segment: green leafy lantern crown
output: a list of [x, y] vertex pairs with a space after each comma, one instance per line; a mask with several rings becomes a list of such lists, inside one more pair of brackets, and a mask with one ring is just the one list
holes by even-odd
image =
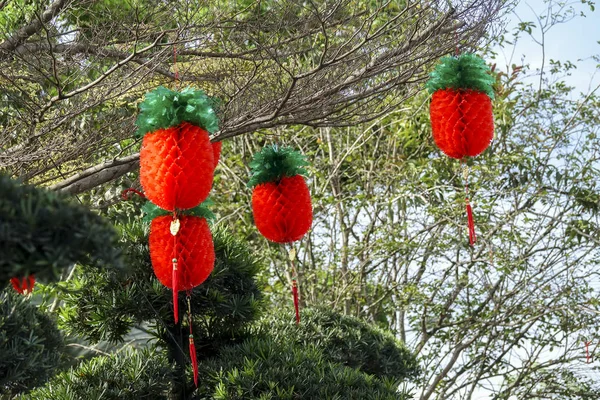
[[494, 92], [493, 87], [494, 79], [489, 68], [483, 59], [474, 54], [466, 53], [459, 56], [450, 56], [442, 58], [436, 68], [430, 75], [430, 80], [426, 83], [426, 87], [431, 94], [438, 90], [451, 89], [465, 89], [477, 91], [485, 93], [492, 99], [494, 98]]
[[251, 188], [263, 183], [277, 181], [285, 177], [289, 177], [297, 175], [307, 175], [308, 172], [303, 168], [309, 164], [306, 160], [305, 156], [289, 147], [281, 147], [274, 145], [265, 147], [254, 155], [252, 162], [249, 164], [252, 171], [252, 175], [247, 186]]
[[209, 97], [201, 90], [194, 89], [188, 87], [180, 92], [171, 90], [161, 86], [146, 94], [145, 99], [140, 105], [140, 113], [136, 121], [138, 128], [135, 136], [140, 137], [149, 132], [153, 132], [159, 129], [165, 129], [172, 126], [176, 126], [185, 121], [202, 128], [211, 133], [215, 133], [218, 129], [218, 119], [215, 112], [215, 107], [217, 103], [216, 99]]
[[[201, 204], [193, 208], [182, 210], [178, 210], [178, 215], [194, 216], [203, 218], [210, 222], [214, 221], [216, 218], [215, 214], [208, 207], [215, 205], [209, 197]], [[143, 220], [144, 222], [149, 223], [155, 218], [167, 215], [172, 215], [172, 212], [162, 209], [150, 201], [147, 201], [141, 208], [144, 215]]]

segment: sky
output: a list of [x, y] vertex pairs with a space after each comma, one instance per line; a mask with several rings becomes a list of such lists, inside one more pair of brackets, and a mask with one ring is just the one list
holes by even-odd
[[[597, 2], [597, 9], [592, 12], [587, 5], [581, 3], [581, 0], [564, 1], [574, 8], [576, 16], [569, 21], [553, 26], [544, 36], [546, 45], [545, 47], [546, 67], [550, 59], [559, 60], [563, 62], [569, 60], [578, 66], [571, 76], [566, 78], [567, 83], [582, 92], [586, 93], [600, 84], [600, 72], [598, 68], [598, 62], [591, 57], [600, 53], [600, 2]], [[498, 53], [497, 60], [499, 65], [522, 64], [523, 61], [534, 69], [542, 66], [543, 54], [542, 47], [530, 38], [524, 36], [517, 44], [515, 48], [510, 47], [503, 49], [495, 48]], [[521, 0], [512, 13], [506, 16], [507, 25], [509, 29], [518, 25], [519, 21], [535, 21], [536, 27], [533, 31], [533, 36], [540, 41], [542, 37], [536, 15], [544, 15], [548, 7], [545, 0]], [[558, 11], [557, 1], [552, 1], [554, 10]], [[580, 12], [584, 12], [586, 16], [579, 16]]]

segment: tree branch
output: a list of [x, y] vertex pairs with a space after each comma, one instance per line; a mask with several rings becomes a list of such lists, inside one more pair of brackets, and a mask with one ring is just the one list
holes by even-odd
[[71, 0], [56, 0], [41, 15], [39, 19], [36, 17], [27, 25], [21, 28], [2, 43], [0, 43], [0, 61], [9, 58], [11, 52], [26, 41], [30, 37], [39, 32], [42, 28], [43, 24], [47, 23], [59, 13]]

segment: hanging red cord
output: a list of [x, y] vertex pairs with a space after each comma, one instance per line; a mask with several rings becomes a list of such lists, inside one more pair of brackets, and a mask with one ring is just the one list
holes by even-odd
[[591, 363], [591, 357], [589, 351], [589, 345], [593, 342], [589, 341], [584, 341], [586, 354], [586, 361], [587, 363]]
[[292, 289], [294, 306], [295, 312], [296, 322], [297, 326], [300, 322], [299, 306], [298, 295], [298, 288], [296, 279], [293, 279], [292, 284]]
[[130, 188], [126, 189], [121, 192], [121, 198], [124, 200], [128, 200], [130, 196], [129, 197], [130, 193], [134, 193], [141, 197], [145, 199], [146, 197], [143, 193], [133, 188]]
[[465, 201], [466, 205], [466, 209], [468, 224], [469, 239], [469, 243], [472, 247], [476, 241], [476, 237], [472, 207], [470, 203], [469, 194], [469, 189], [468, 178], [469, 172], [468, 167], [461, 159], [461, 163], [463, 166], [463, 177], [465, 184], [465, 191], [466, 197]]
[[292, 277], [292, 287], [293, 301], [295, 313], [296, 322], [297, 326], [300, 322], [299, 303], [299, 296], [297, 278], [297, 272], [295, 264], [296, 252], [293, 246], [290, 244], [290, 249], [288, 255], [290, 262], [291, 260], [292, 269], [291, 273]]
[[188, 291], [187, 294], [188, 318], [189, 332], [189, 350], [190, 358], [192, 363], [194, 382], [196, 387], [198, 387], [198, 367], [196, 350], [193, 335], [192, 321], [191, 306], [190, 297], [191, 299], [190, 291]]
[[173, 219], [170, 226], [170, 232], [173, 237], [172, 264], [173, 262], [172, 277], [173, 306], [174, 315], [174, 319], [176, 324], [178, 323], [178, 308], [179, 304], [178, 299], [178, 272], [177, 263], [178, 265], [177, 256], [177, 234], [180, 228], [180, 222], [175, 213], [173, 215]]

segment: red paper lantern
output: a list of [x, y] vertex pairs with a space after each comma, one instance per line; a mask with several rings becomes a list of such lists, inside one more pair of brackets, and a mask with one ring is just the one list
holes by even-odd
[[[174, 217], [166, 215], [155, 218], [151, 221], [149, 241], [151, 260], [155, 275], [163, 285], [176, 291], [182, 291], [189, 290], [205, 281], [213, 270], [215, 258], [214, 246], [211, 233], [206, 218], [185, 215], [178, 217], [180, 225], [177, 235], [172, 235], [170, 228]], [[177, 259], [177, 270], [173, 271], [173, 259]]]
[[213, 148], [210, 142], [208, 132], [199, 127], [184, 122], [177, 126], [159, 130], [151, 134], [145, 135], [140, 153], [140, 180], [146, 196], [151, 201], [165, 210], [186, 209], [195, 207], [207, 198], [212, 186], [214, 170]]
[[312, 221], [312, 209], [310, 193], [304, 179], [301, 175], [307, 173], [303, 168], [307, 163], [303, 156], [289, 148], [280, 148], [276, 146], [264, 147], [260, 152], [256, 153], [250, 165], [253, 171], [253, 175], [248, 185], [254, 188], [252, 196], [252, 206], [255, 224], [262, 235], [269, 240], [279, 243], [288, 243], [301, 239], [311, 227]]
[[[260, 152], [256, 153], [250, 165], [253, 173], [248, 186], [253, 187], [252, 200], [252, 207], [255, 224], [262, 235], [269, 240], [279, 243], [289, 243], [299, 240], [305, 235], [312, 225], [312, 207], [309, 189], [302, 175], [308, 173], [303, 167], [308, 164], [301, 154], [289, 148], [281, 148], [275, 145], [263, 148]], [[292, 263], [292, 291], [297, 325], [300, 321], [297, 274], [294, 263], [296, 255], [294, 249], [290, 246], [289, 258]]]
[[150, 228], [149, 245], [152, 265], [155, 274], [161, 283], [173, 291], [174, 318], [176, 323], [179, 319], [178, 306], [179, 306], [178, 295], [179, 291], [185, 291], [199, 285], [206, 280], [214, 268], [215, 256], [212, 236], [207, 222], [205, 218], [189, 215], [184, 215], [176, 218], [166, 215], [152, 219]]
[[284, 177], [277, 181], [265, 183], [255, 186], [252, 196], [252, 206], [254, 219], [258, 230], [265, 238], [278, 243], [287, 243], [300, 240], [310, 228], [312, 223], [312, 209], [310, 193], [303, 177], [299, 175]]
[[214, 142], [213, 144], [212, 142], [213, 153], [214, 167], [216, 168], [220, 159], [221, 152], [222, 148], [222, 142]]
[[471, 90], [463, 90], [448, 89], [437, 91], [433, 94], [430, 109], [433, 137], [436, 144], [445, 154], [452, 158], [461, 159], [467, 156], [472, 157], [479, 155], [489, 146], [493, 137], [494, 125], [491, 99], [487, 94]]
[[494, 125], [492, 107], [493, 90], [492, 85], [495, 79], [489, 74], [489, 69], [482, 59], [472, 54], [465, 54], [457, 57], [446, 57], [442, 59], [427, 84], [427, 88], [433, 94], [430, 106], [430, 113], [433, 137], [436, 144], [447, 156], [460, 159], [477, 156], [487, 148], [493, 139]]
[[160, 87], [146, 95], [146, 99], [140, 105], [141, 112], [136, 122], [138, 126], [137, 136], [144, 135], [140, 155], [140, 181], [148, 199], [161, 208], [170, 211], [193, 208], [201, 203], [207, 198], [212, 186], [215, 163], [213, 147], [209, 139], [209, 132], [214, 133], [218, 128], [218, 122], [213, 109], [213, 100], [200, 91], [189, 88], [179, 92]]
[[[464, 54], [456, 57], [444, 57], [436, 68], [426, 86], [433, 95], [430, 106], [430, 114], [433, 138], [436, 144], [444, 153], [450, 157], [462, 160], [466, 157], [474, 157], [483, 152], [490, 144], [493, 138], [494, 128], [492, 101], [494, 94], [492, 85], [494, 81], [489, 69], [482, 59], [472, 54]], [[467, 170], [465, 165], [465, 173], [466, 209], [468, 222], [469, 242], [472, 246], [476, 240], [473, 214], [468, 192]]]

